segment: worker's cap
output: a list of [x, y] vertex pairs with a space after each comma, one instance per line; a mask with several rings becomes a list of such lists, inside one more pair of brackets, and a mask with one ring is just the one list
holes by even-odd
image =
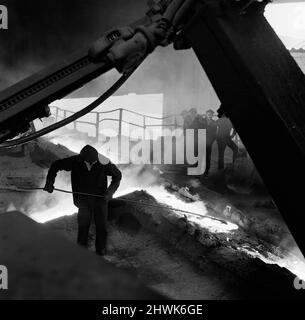
[[83, 159], [83, 160], [87, 162], [92, 163], [98, 160], [98, 151], [96, 149], [89, 145], [87, 145], [81, 150], [80, 155]]
[[184, 110], [179, 114], [183, 117], [186, 117], [187, 116], [189, 112], [185, 110]]
[[208, 113], [214, 114], [215, 112], [211, 109], [209, 109], [205, 112]]
[[188, 111], [191, 113], [193, 113], [197, 114], [197, 109], [196, 108], [192, 108]]

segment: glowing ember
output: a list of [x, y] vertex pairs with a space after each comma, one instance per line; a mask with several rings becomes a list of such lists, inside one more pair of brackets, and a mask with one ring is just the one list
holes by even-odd
[[[182, 200], [174, 194], [167, 191], [165, 187], [161, 186], [155, 174], [149, 171], [143, 171], [141, 166], [131, 166], [123, 170], [123, 178], [119, 189], [115, 196], [120, 197], [133, 192], [143, 190], [156, 199], [160, 204], [171, 208], [172, 212], [180, 216], [186, 216], [189, 222], [194, 224], [213, 233], [226, 233], [228, 235], [238, 229], [238, 226], [232, 223], [219, 221], [208, 216], [208, 211], [203, 201], [187, 202]], [[303, 257], [301, 258], [294, 255], [273, 254], [269, 252], [262, 254], [254, 248], [246, 246], [237, 248], [253, 257], [258, 258], [268, 264], [276, 264], [289, 270], [301, 279], [305, 281], [305, 261]], [[36, 211], [32, 210], [31, 218], [42, 223], [67, 215], [71, 215], [77, 212], [77, 208], [75, 208], [72, 201], [72, 196], [57, 194], [58, 205], [54, 207], [43, 210]], [[75, 152], [79, 152], [85, 141], [76, 141], [72, 138], [63, 137], [61, 134], [51, 138], [53, 142], [65, 145]], [[57, 187], [64, 189], [69, 190], [70, 186], [65, 182], [61, 181], [60, 176], [57, 180], [61, 185]], [[112, 155], [109, 154], [99, 146], [98, 150], [103, 153], [111, 159]], [[177, 210], [181, 210], [195, 213], [196, 215], [189, 214]]]
[[[145, 191], [156, 199], [160, 203], [170, 207], [178, 215], [187, 216], [188, 221], [195, 223], [201, 227], [207, 229], [211, 232], [216, 233], [226, 233], [231, 232], [238, 229], [238, 226], [232, 223], [228, 222], [224, 222], [215, 220], [207, 215], [208, 212], [204, 203], [205, 202], [200, 201], [192, 202], [188, 203], [183, 201], [178, 198], [173, 194], [168, 192], [163, 186], [152, 186], [144, 188]], [[124, 189], [124, 193], [131, 193], [139, 189], [134, 188]], [[202, 216], [203, 217], [182, 212], [176, 210], [181, 210], [191, 212]], [[122, 196], [123, 194], [118, 195]]]
[[290, 271], [294, 274], [300, 279], [305, 281], [305, 259], [302, 257], [298, 257], [294, 255], [290, 254], [286, 255], [285, 257], [281, 257], [276, 255], [269, 252], [266, 252], [266, 256], [263, 255], [256, 250], [252, 248], [246, 247], [248, 246], [244, 246], [240, 248], [237, 248], [241, 251], [242, 251], [255, 258], [258, 258], [264, 262], [268, 264], [276, 264]]
[[35, 212], [31, 213], [30, 216], [32, 219], [39, 223], [43, 223], [65, 216], [69, 216], [74, 214], [77, 212], [77, 208], [73, 205], [72, 198], [72, 197], [67, 196], [66, 199], [62, 199], [59, 204], [43, 211]]
[[[203, 201], [199, 201], [188, 203], [181, 200], [173, 194], [168, 192], [163, 186], [146, 186], [143, 188], [138, 186], [134, 187], [123, 187], [116, 193], [115, 197], [120, 197], [133, 192], [141, 190], [144, 190], [153, 197], [161, 204], [170, 207], [173, 212], [180, 216], [186, 216], [189, 222], [194, 223], [203, 228], [207, 229], [211, 232], [216, 233], [228, 233], [238, 229], [238, 226], [229, 222], [215, 220], [207, 215], [207, 210]], [[36, 221], [42, 223], [59, 218], [59, 217], [72, 215], [77, 212], [77, 208], [74, 207], [71, 196], [61, 194], [59, 200], [59, 204], [51, 208], [37, 212], [31, 212], [33, 213], [29, 216]], [[194, 213], [197, 215], [193, 215], [189, 213], [178, 211], [180, 210]], [[134, 184], [125, 182], [124, 185], [129, 185]], [[151, 183], [150, 179], [147, 179], [148, 185]]]

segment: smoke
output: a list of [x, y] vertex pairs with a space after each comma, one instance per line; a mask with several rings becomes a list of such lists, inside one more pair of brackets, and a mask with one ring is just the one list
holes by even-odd
[[[140, 166], [129, 165], [121, 168], [123, 174], [123, 178], [120, 187], [115, 196], [119, 197], [138, 190], [143, 190], [155, 198], [158, 203], [172, 208], [171, 214], [179, 218], [186, 219], [190, 225], [199, 226], [214, 233], [227, 233], [229, 238], [231, 232], [238, 229], [237, 225], [231, 222], [224, 223], [209, 217], [210, 208], [209, 210], [206, 202], [199, 199], [194, 201], [186, 201], [173, 183], [163, 177], [159, 170], [151, 166]], [[75, 214], [78, 210], [73, 204], [72, 195], [58, 192], [51, 194], [41, 191], [31, 193], [21, 194], [19, 201], [14, 193], [15, 200], [8, 205], [8, 209], [23, 211], [36, 221], [43, 223], [63, 216]], [[305, 264], [302, 255], [295, 245], [291, 242], [278, 244], [276, 247], [270, 245], [270, 252], [268, 251], [261, 253], [261, 243], [257, 248], [244, 246], [239, 249], [259, 258], [267, 263], [276, 264], [285, 267], [290, 270], [301, 278], [305, 280], [304, 267]], [[38, 175], [46, 176], [46, 169], [42, 169], [39, 174], [31, 162], [32, 158], [19, 158], [20, 163], [10, 164], [14, 167], [27, 168], [27, 175], [36, 176], [35, 182], [42, 187], [44, 183], [44, 179], [40, 179]], [[57, 177], [55, 186], [60, 189], [71, 190], [70, 174], [66, 172], [60, 172]], [[84, 146], [84, 141], [78, 142], [82, 139], [68, 139], [65, 135], [61, 135], [61, 142], [66, 145], [75, 152], [79, 152], [80, 148]], [[52, 150], [60, 157], [68, 156], [61, 149], [54, 146]], [[202, 217], [186, 213], [186, 211], [196, 213]], [[288, 252], [285, 252], [284, 247], [290, 247]], [[194, 181], [191, 182], [194, 187], [198, 184]], [[168, 184], [170, 184], [171, 191], [169, 193]], [[19, 186], [19, 177], [16, 181]], [[45, 142], [50, 147], [50, 143]], [[9, 163], [9, 159], [4, 160]], [[178, 211], [183, 209], [185, 212]], [[26, 181], [26, 175], [23, 177]]]
[[[120, 197], [133, 192], [143, 190], [155, 198], [159, 203], [172, 208], [175, 215], [182, 218], [186, 215], [189, 222], [203, 227], [208, 229], [212, 232], [230, 232], [238, 228], [235, 224], [228, 222], [225, 224], [216, 220], [207, 218], [200, 218], [208, 215], [208, 211], [204, 202], [197, 197], [193, 197], [193, 202], [180, 190], [178, 186], [173, 186], [170, 193], [167, 189], [168, 185], [172, 185], [166, 179], [162, 177], [162, 174], [158, 168], [153, 166], [138, 165], [129, 164], [120, 167], [122, 174], [122, 180], [120, 186], [114, 197]], [[73, 206], [71, 196], [66, 194], [56, 192], [52, 195], [36, 193], [26, 200], [27, 212], [32, 218], [39, 222], [44, 222], [55, 219], [62, 216], [74, 214], [77, 209]], [[79, 139], [67, 136], [67, 134], [49, 136], [51, 143], [60, 143], [67, 146], [76, 153], [79, 153], [84, 144], [89, 142], [89, 140]], [[60, 189], [71, 190], [69, 174], [61, 172], [57, 175], [55, 186]], [[102, 155], [106, 152], [102, 145], [91, 143]], [[183, 209], [184, 212], [178, 211]], [[189, 214], [194, 212], [195, 215]]]
[[[73, 204], [73, 199], [72, 194], [68, 194], [55, 191], [52, 195], [42, 191], [38, 191], [31, 194], [26, 200], [24, 204], [26, 208], [26, 212], [31, 218], [40, 223], [42, 223], [59, 218], [65, 216], [73, 215], [77, 212], [77, 208]], [[70, 178], [68, 173], [60, 172], [56, 180], [56, 188], [66, 190], [68, 191], [71, 190]]]

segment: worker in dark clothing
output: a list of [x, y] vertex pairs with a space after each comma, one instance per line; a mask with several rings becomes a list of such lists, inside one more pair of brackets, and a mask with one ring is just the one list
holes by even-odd
[[193, 120], [191, 115], [189, 111], [184, 110], [184, 111], [181, 112], [181, 116], [183, 120], [183, 125], [184, 135], [186, 130], [191, 128], [192, 122]]
[[198, 129], [203, 129], [203, 126], [205, 122], [203, 121], [204, 119], [202, 115], [198, 114], [197, 109], [195, 108], [191, 108], [193, 109], [190, 109], [189, 113], [191, 117], [192, 121], [190, 127], [193, 129], [198, 131]]
[[182, 114], [180, 114], [183, 120], [183, 126], [184, 144], [184, 161], [186, 165], [187, 159], [187, 154], [186, 137], [186, 130], [187, 130], [191, 129], [193, 120], [191, 116], [189, 111], [185, 110], [180, 113]]
[[236, 132], [229, 118], [228, 119], [225, 115], [223, 116], [217, 120], [217, 133], [218, 155], [218, 169], [220, 170], [224, 169], [224, 156], [226, 147], [229, 147], [233, 152], [233, 163], [234, 163], [238, 154], [238, 148], [233, 139], [236, 134]]
[[[51, 166], [48, 173], [44, 190], [50, 193], [54, 192], [54, 184], [57, 173], [62, 170], [71, 172], [72, 191], [75, 192], [73, 196], [74, 204], [79, 208], [78, 215], [78, 243], [83, 246], [87, 246], [89, 231], [92, 218], [94, 218], [96, 229], [96, 240], [95, 245], [97, 254], [102, 255], [106, 254], [107, 228], [108, 203], [119, 186], [122, 176], [120, 171], [115, 165], [110, 162], [106, 164], [100, 163], [97, 150], [87, 144], [81, 151], [79, 155], [56, 161]], [[76, 193], [82, 193], [98, 195], [102, 197], [81, 195]], [[108, 188], [107, 175], [112, 177], [111, 183]]]
[[216, 139], [217, 129], [216, 121], [214, 119], [213, 121], [214, 111], [210, 109], [206, 111], [206, 117], [202, 119], [203, 128], [206, 129], [206, 168], [203, 177], [208, 177], [209, 172], [211, 163], [211, 159], [212, 149], [214, 143]]
[[190, 125], [190, 128], [194, 130], [194, 156], [198, 156], [198, 142], [199, 144], [198, 137], [198, 131], [201, 129], [205, 129], [205, 124], [203, 120], [203, 116], [198, 114], [197, 109], [195, 108], [191, 108], [189, 112], [189, 113], [191, 117], [192, 121]]

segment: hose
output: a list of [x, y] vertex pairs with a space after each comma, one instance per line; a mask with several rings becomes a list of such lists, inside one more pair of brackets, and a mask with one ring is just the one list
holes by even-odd
[[176, 14], [180, 8], [183, 4], [185, 0], [173, 0], [173, 1], [168, 7], [163, 15], [163, 18], [168, 21], [172, 22]]
[[5, 142], [0, 145], [0, 150], [6, 149], [27, 143], [42, 136], [60, 128], [76, 120], [90, 112], [101, 104], [107, 99], [111, 96], [126, 82], [133, 72], [126, 74], [122, 75], [111, 87], [98, 98], [86, 107], [78, 112], [65, 119], [54, 124], [29, 135], [21, 138]]
[[[227, 222], [221, 219], [216, 218], [214, 217], [201, 215], [201, 214], [185, 210], [168, 207], [171, 210], [200, 217], [200, 218], [204, 218], [214, 220], [220, 222], [224, 224], [227, 224]], [[161, 209], [164, 209], [164, 206], [156, 205], [141, 201], [131, 200], [123, 197], [119, 197], [119, 199], [129, 203], [133, 203], [139, 205]], [[16, 188], [0, 187], [0, 191], [4, 191], [23, 192], [31, 192], [35, 191], [44, 190], [43, 188]], [[74, 192], [56, 188], [54, 188], [54, 191], [60, 192], [62, 193], [80, 195], [94, 197], [101, 198], [105, 198], [105, 197], [101, 195], [85, 193], [81, 192]]]
[[197, 0], [186, 0], [181, 6], [177, 12], [176, 13], [173, 20], [172, 24], [174, 28], [178, 27], [178, 26], [185, 17], [187, 13], [188, 13], [190, 8], [194, 3]]

